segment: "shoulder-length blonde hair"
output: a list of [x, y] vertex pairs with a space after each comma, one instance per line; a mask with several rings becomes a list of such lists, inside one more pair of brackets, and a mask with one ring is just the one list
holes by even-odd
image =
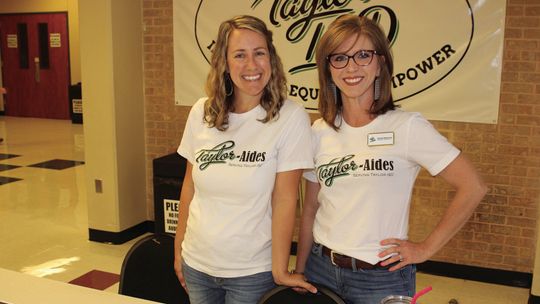
[[260, 120], [264, 123], [278, 117], [279, 111], [285, 100], [287, 95], [286, 86], [286, 79], [281, 60], [277, 53], [274, 44], [273, 46], [272, 32], [268, 30], [264, 22], [256, 17], [245, 15], [241, 15], [225, 21], [220, 25], [216, 42], [213, 51], [211, 59], [211, 69], [208, 75], [206, 83], [206, 90], [208, 98], [205, 104], [204, 121], [211, 127], [215, 127], [219, 130], [223, 131], [228, 128], [228, 124], [229, 112], [234, 110], [233, 100], [234, 94], [227, 97], [225, 86], [225, 75], [227, 72], [227, 52], [230, 34], [236, 29], [246, 29], [251, 30], [260, 34], [265, 38], [270, 57], [271, 77], [262, 94], [260, 104], [267, 111], [266, 117]]
[[343, 15], [334, 20], [321, 38], [317, 46], [316, 53], [316, 62], [318, 67], [319, 89], [320, 87], [318, 109], [324, 121], [337, 131], [342, 123], [336, 124], [336, 116], [341, 116], [342, 112], [343, 106], [339, 90], [333, 85], [328, 58], [343, 42], [352, 36], [360, 37], [362, 35], [368, 38], [374, 46], [374, 49], [382, 60], [378, 60], [380, 67], [380, 73], [379, 77], [380, 85], [380, 96], [378, 100], [371, 105], [370, 113], [378, 115], [383, 114], [395, 108], [391, 90], [391, 79], [393, 72], [393, 59], [387, 38], [381, 28], [373, 21], [367, 18], [354, 15]]

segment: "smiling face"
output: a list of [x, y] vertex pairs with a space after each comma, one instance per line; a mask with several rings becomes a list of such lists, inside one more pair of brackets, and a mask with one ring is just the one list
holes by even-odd
[[235, 29], [230, 33], [227, 51], [227, 67], [234, 85], [234, 96], [235, 102], [259, 102], [264, 89], [269, 81], [271, 76], [270, 53], [264, 36], [254, 31], [246, 29]]
[[[373, 84], [380, 71], [379, 66], [379, 56], [373, 55], [374, 57], [369, 65], [363, 66], [359, 65], [350, 57], [348, 64], [344, 68], [338, 69], [330, 65], [329, 67], [333, 81], [340, 90], [344, 101], [349, 100], [359, 100], [370, 99], [371, 103], [373, 100]], [[361, 50], [374, 50], [374, 46], [367, 36], [361, 35], [359, 37], [355, 35], [345, 40], [332, 54], [343, 54], [352, 56]]]

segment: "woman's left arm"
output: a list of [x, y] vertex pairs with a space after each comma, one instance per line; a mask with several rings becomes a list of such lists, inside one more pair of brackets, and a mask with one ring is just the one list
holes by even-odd
[[408, 264], [420, 263], [427, 260], [439, 250], [457, 233], [470, 217], [479, 203], [486, 193], [487, 189], [480, 176], [470, 161], [461, 152], [439, 175], [457, 191], [446, 210], [437, 226], [423, 242], [415, 243], [410, 241], [393, 238], [382, 240], [380, 244], [384, 246], [391, 245], [391, 247], [381, 252], [378, 257], [382, 257], [392, 254], [396, 254], [382, 263], [382, 265], [387, 265], [399, 261], [401, 261], [389, 269], [391, 271], [396, 270]]
[[303, 288], [316, 293], [316, 288], [310, 284], [304, 281], [304, 276], [300, 274], [292, 274], [288, 272], [289, 258], [295, 220], [297, 199], [298, 195], [300, 178], [303, 170], [299, 169], [295, 170], [287, 171], [277, 173], [274, 188], [272, 195], [272, 273], [276, 284]]

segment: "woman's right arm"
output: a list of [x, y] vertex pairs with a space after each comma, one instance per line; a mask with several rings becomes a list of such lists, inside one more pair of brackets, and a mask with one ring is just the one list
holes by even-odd
[[295, 272], [303, 274], [304, 272], [306, 263], [310, 253], [313, 242], [313, 225], [316, 213], [319, 207], [317, 196], [320, 189], [320, 184], [312, 182], [306, 180], [306, 190], [300, 223], [299, 238], [297, 252], [296, 267]]
[[186, 170], [183, 182], [180, 196], [179, 209], [179, 214], [178, 221], [175, 238], [174, 249], [175, 253], [174, 268], [177, 276], [183, 288], [187, 290], [184, 278], [182, 272], [182, 249], [181, 247], [186, 229], [189, 212], [189, 206], [192, 200], [194, 193], [194, 186], [192, 176], [192, 171], [193, 165], [187, 160]]

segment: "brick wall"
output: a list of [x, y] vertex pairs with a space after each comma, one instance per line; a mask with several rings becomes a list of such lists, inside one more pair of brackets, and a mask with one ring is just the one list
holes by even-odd
[[143, 35], [144, 51], [144, 69], [146, 144], [147, 172], [147, 202], [149, 214], [153, 215], [153, 176], [152, 159], [175, 152], [180, 140], [189, 111], [189, 107], [176, 106], [174, 102], [174, 80], [172, 0], [143, 0], [143, 22], [146, 28]]
[[[507, 0], [507, 9], [499, 117], [498, 125], [442, 122], [433, 120], [435, 127], [466, 154], [475, 164], [489, 186], [488, 193], [464, 228], [441, 250], [431, 259], [440, 261], [498, 269], [532, 272], [536, 235], [536, 223], [540, 193], [540, 2], [536, 0]], [[143, 0], [143, 19], [146, 26], [144, 37], [145, 93], [148, 197], [149, 214], [153, 214], [152, 172], [152, 159], [174, 152], [178, 146], [190, 107], [174, 106], [173, 69], [172, 0]], [[423, 169], [418, 178], [413, 195], [410, 222], [410, 236], [412, 240], [421, 240], [432, 230], [445, 210], [453, 192], [442, 179], [430, 177]]]
[[[433, 257], [434, 260], [501, 269], [532, 272], [536, 242], [536, 224], [540, 191], [540, 91], [540, 2], [531, 0], [507, 0], [507, 8], [499, 117], [498, 125], [437, 122], [433, 122], [437, 129], [447, 136], [449, 140], [464, 151], [473, 161], [489, 186], [488, 193], [468, 223], [449, 244]], [[431, 178], [426, 172], [422, 172], [416, 184], [411, 215], [411, 238], [418, 240], [423, 238], [436, 224], [453, 193], [440, 178]]]

